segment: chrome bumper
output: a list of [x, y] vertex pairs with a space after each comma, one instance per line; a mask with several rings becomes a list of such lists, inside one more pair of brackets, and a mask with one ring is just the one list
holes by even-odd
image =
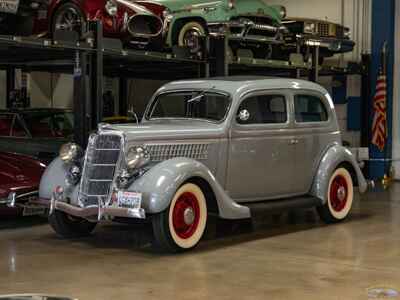
[[143, 208], [137, 209], [126, 208], [109, 206], [105, 206], [101, 204], [96, 206], [82, 207], [78, 207], [67, 203], [62, 201], [57, 200], [53, 195], [52, 199], [46, 199], [40, 198], [35, 201], [30, 202], [35, 204], [49, 208], [49, 216], [56, 210], [61, 211], [69, 215], [85, 219], [96, 217], [98, 221], [116, 217], [128, 218], [145, 219], [146, 217], [145, 211]]
[[15, 192], [11, 192], [6, 199], [0, 199], [0, 205], [6, 205], [11, 208], [16, 208], [19, 204], [19, 200], [23, 200], [28, 202], [31, 203], [32, 197], [34, 197], [38, 196], [38, 191], [33, 191], [31, 192], [26, 193], [22, 194], [18, 194]]

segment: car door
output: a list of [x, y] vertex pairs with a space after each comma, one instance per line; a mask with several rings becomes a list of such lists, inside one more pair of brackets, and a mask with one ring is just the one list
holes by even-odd
[[293, 92], [293, 100], [295, 116], [294, 125], [296, 132], [296, 155], [296, 168], [294, 174], [293, 186], [295, 193], [302, 194], [308, 193], [311, 187], [316, 170], [322, 155], [330, 141], [329, 140], [331, 135], [334, 140], [334, 136], [329, 134], [332, 118], [323, 95], [316, 92], [307, 91]]
[[236, 202], [259, 201], [292, 195], [292, 181], [295, 158], [295, 147], [292, 142], [294, 138], [290, 110], [288, 90], [278, 90], [276, 91], [266, 91], [249, 94], [242, 99], [236, 111], [237, 117], [233, 121], [230, 132], [230, 141], [228, 153], [228, 167], [226, 187], [229, 194]]

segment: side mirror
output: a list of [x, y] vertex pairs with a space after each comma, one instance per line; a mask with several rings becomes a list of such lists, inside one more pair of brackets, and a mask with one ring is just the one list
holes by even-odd
[[248, 110], [244, 109], [240, 111], [237, 117], [237, 119], [239, 123], [243, 123], [247, 122], [250, 118], [250, 114]]

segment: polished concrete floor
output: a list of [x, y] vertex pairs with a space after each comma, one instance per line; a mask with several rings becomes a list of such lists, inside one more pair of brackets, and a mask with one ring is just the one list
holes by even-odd
[[208, 230], [206, 239], [192, 252], [181, 255], [160, 255], [149, 246], [150, 235], [147, 229], [140, 226], [107, 224], [97, 228], [92, 237], [75, 240], [59, 240], [48, 225], [39, 219], [0, 220], [0, 293], [45, 293], [66, 295], [84, 300], [107, 299], [320, 299], [368, 299], [368, 289], [386, 286], [400, 291], [400, 184], [392, 186], [389, 191], [371, 193], [356, 202], [351, 217], [344, 223], [332, 226], [323, 225], [313, 211], [298, 211], [278, 217], [259, 216], [253, 224], [246, 222], [213, 222]]

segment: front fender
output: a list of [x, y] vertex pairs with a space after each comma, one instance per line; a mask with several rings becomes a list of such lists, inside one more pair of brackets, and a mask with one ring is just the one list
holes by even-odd
[[46, 169], [41, 179], [39, 190], [39, 197], [43, 199], [51, 199], [54, 190], [56, 186], [60, 186], [64, 188], [66, 187], [66, 181], [68, 170], [67, 166], [65, 165], [59, 157], [55, 158]]
[[324, 155], [319, 165], [312, 187], [311, 191], [311, 195], [321, 199], [325, 204], [327, 200], [327, 192], [330, 178], [332, 174], [339, 165], [343, 163], [349, 163], [353, 168], [355, 172], [355, 176], [357, 177], [358, 186], [361, 193], [363, 193], [368, 189], [368, 185], [355, 158], [350, 150], [340, 145], [334, 145], [327, 150]]
[[152, 214], [159, 213], [167, 209], [171, 202], [175, 193], [181, 185], [192, 178], [200, 178], [207, 181], [214, 193], [217, 203], [219, 211], [219, 217], [227, 219], [239, 219], [250, 218], [250, 210], [246, 207], [237, 204], [229, 197], [208, 168], [198, 161], [186, 158], [175, 158], [158, 164], [152, 168], [141, 177], [134, 182], [128, 189], [129, 191], [142, 193], [142, 207], [148, 213]]

